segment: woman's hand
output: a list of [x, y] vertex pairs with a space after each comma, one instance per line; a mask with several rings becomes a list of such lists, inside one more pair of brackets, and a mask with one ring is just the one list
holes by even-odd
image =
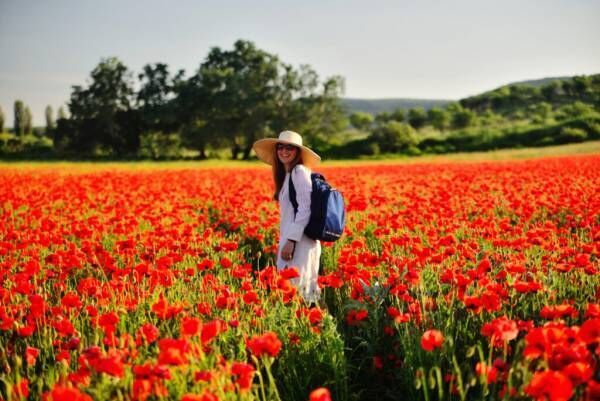
[[281, 257], [282, 259], [287, 261], [292, 259], [293, 257], [294, 252], [295, 248], [295, 242], [291, 240], [287, 240], [287, 241], [284, 245], [281, 251]]

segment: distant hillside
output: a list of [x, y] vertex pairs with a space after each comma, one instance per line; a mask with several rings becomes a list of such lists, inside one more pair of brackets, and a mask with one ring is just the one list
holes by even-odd
[[[431, 99], [389, 98], [377, 99], [343, 98], [342, 103], [346, 108], [349, 113], [360, 111], [375, 114], [383, 112], [390, 112], [400, 108], [405, 110], [417, 107], [423, 107], [426, 111], [433, 107], [439, 107], [444, 108], [455, 100]], [[565, 76], [559, 77], [549, 77], [538, 79], [519, 81], [506, 84], [489, 91], [459, 100], [464, 105], [471, 106], [482, 98], [486, 98], [491, 95], [495, 96], [500, 92], [505, 91], [511, 87], [524, 86], [541, 89], [555, 81], [566, 82], [572, 81], [574, 77]]]
[[477, 95], [464, 98], [459, 101], [462, 106], [477, 112], [489, 110], [502, 114], [506, 116], [521, 112], [526, 108], [535, 107], [541, 103], [548, 104], [555, 108], [576, 102], [587, 103], [591, 105], [600, 105], [600, 74], [584, 76], [560, 77], [555, 77], [511, 83]]
[[541, 87], [555, 81], [569, 80], [573, 78], [570, 76], [563, 76], [561, 77], [549, 77], [540, 79], [528, 80], [514, 82], [500, 86], [526, 85], [526, 86]]
[[443, 107], [454, 101], [450, 100], [428, 99], [389, 98], [383, 99], [371, 99], [345, 98], [341, 102], [347, 109], [349, 113], [360, 111], [375, 114], [382, 112], [390, 112], [400, 108], [403, 109], [408, 109], [418, 107], [422, 107], [427, 110], [433, 107]]

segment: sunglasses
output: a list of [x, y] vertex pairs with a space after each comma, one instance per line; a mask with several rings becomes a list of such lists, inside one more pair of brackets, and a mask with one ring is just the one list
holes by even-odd
[[276, 146], [276, 150], [278, 151], [283, 150], [289, 151], [290, 152], [296, 149], [298, 149], [296, 146], [292, 145], [281, 144], [277, 144]]

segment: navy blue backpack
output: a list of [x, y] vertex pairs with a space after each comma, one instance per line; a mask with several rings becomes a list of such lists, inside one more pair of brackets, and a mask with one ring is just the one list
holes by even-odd
[[[341, 193], [327, 183], [324, 176], [318, 173], [311, 173], [312, 190], [311, 197], [311, 214], [310, 219], [304, 231], [305, 235], [314, 240], [319, 240], [327, 242], [332, 242], [338, 240], [343, 232], [345, 224], [345, 210], [344, 201]], [[298, 205], [296, 197], [296, 191], [290, 175], [289, 184], [289, 197], [294, 209], [295, 215], [298, 209]]]

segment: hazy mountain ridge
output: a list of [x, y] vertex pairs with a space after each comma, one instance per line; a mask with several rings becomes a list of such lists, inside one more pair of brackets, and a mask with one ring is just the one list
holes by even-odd
[[400, 108], [406, 110], [411, 108], [422, 107], [426, 110], [435, 107], [444, 107], [450, 103], [473, 98], [493, 92], [505, 87], [516, 86], [520, 86], [541, 87], [555, 81], [560, 81], [571, 80], [576, 76], [562, 76], [560, 77], [548, 77], [514, 82], [499, 86], [494, 89], [482, 92], [480, 94], [469, 96], [459, 100], [435, 99], [394, 98], [369, 99], [357, 98], [343, 98], [342, 103], [347, 109], [348, 113], [360, 111], [375, 114], [382, 112], [390, 112]]
[[504, 85], [499, 86], [498, 88], [505, 87], [503, 86], [524, 85], [529, 86], [540, 87], [545, 85], [553, 81], [571, 80], [574, 76], [562, 76], [560, 77], [549, 77], [538, 79], [518, 81], [514, 82]]
[[360, 111], [375, 114], [383, 112], [389, 112], [400, 108], [403, 109], [408, 109], [418, 107], [422, 107], [427, 110], [434, 107], [444, 107], [448, 104], [454, 102], [454, 100], [428, 99], [394, 98], [372, 99], [350, 98], [343, 98], [342, 103], [347, 109], [349, 113]]

